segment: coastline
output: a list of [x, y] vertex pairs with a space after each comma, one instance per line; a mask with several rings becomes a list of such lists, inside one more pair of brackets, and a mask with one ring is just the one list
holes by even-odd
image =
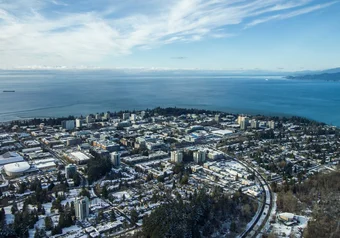
[[[169, 107], [156, 107], [151, 109], [137, 110], [123, 110], [110, 112], [111, 115], [120, 115], [126, 112], [133, 113], [133, 112], [152, 111], [159, 110], [157, 109], [164, 110], [170, 109], [172, 110], [176, 110], [191, 111], [189, 110], [204, 111], [210, 114], [236, 115], [245, 115], [253, 117], [263, 117], [269, 120], [276, 118], [279, 119], [288, 118], [286, 119], [297, 118], [307, 120], [307, 121], [316, 123], [329, 126], [339, 127], [339, 126], [327, 124], [327, 123], [311, 119], [312, 118], [303, 117], [295, 115], [283, 114], [273, 114], [267, 113], [269, 114], [247, 113], [241, 113], [225, 111], [196, 108]], [[27, 117], [20, 117], [17, 119], [2, 121], [0, 119], [0, 124], [10, 124], [14, 122], [23, 122], [35, 120], [48, 120], [55, 119], [59, 120], [71, 118], [85, 118], [85, 114], [80, 115], [67, 115], [51, 117], [49, 116]], [[97, 113], [91, 113], [88, 115], [94, 115]], [[101, 112], [98, 114], [103, 114], [107, 112]]]

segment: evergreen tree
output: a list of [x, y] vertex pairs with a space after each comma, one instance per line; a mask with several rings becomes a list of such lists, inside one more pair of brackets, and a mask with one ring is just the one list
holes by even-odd
[[14, 214], [18, 211], [17, 203], [14, 201], [12, 205], [11, 211], [13, 215]]
[[101, 209], [98, 213], [97, 218], [96, 219], [98, 223], [102, 221], [104, 219], [104, 215], [102, 210]]
[[116, 221], [116, 216], [114, 210], [112, 209], [110, 213], [110, 221], [112, 222]]
[[139, 216], [137, 211], [134, 209], [132, 209], [131, 212], [131, 221], [133, 225], [137, 225], [135, 224], [137, 223], [139, 218], [137, 217]]
[[45, 229], [41, 229], [37, 228], [36, 227], [35, 232], [34, 238], [43, 238], [47, 237]]
[[52, 235], [62, 234], [62, 228], [58, 225], [56, 226], [52, 229]]
[[236, 232], [237, 228], [237, 226], [235, 222], [233, 220], [230, 225], [230, 231], [232, 232]]
[[107, 199], [108, 197], [108, 193], [107, 186], [104, 186], [102, 190], [102, 194], [103, 198]]
[[45, 216], [45, 227], [47, 231], [49, 231], [53, 229], [54, 227], [53, 226], [53, 222], [51, 218], [52, 217], [47, 216], [46, 218]]
[[74, 173], [73, 178], [74, 184], [75, 186], [79, 186], [81, 182], [81, 180], [79, 175], [76, 171], [76, 173]]

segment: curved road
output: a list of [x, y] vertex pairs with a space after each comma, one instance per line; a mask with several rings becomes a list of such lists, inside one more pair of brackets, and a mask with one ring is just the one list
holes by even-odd
[[261, 208], [260, 212], [256, 214], [257, 216], [251, 225], [247, 227], [247, 228], [241, 235], [237, 236], [241, 238], [250, 237], [255, 237], [261, 232], [269, 217], [271, 212], [273, 199], [272, 198], [272, 193], [269, 185], [267, 182], [259, 172], [244, 162], [236, 159], [226, 154], [221, 151], [227, 158], [230, 158], [237, 162], [241, 164], [245, 167], [254, 172], [258, 180], [260, 181], [263, 191], [265, 191], [264, 196], [264, 201]]

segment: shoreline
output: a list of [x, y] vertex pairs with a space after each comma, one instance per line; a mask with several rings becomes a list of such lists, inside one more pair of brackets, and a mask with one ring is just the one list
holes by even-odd
[[[103, 114], [110, 111], [110, 114], [118, 115], [126, 112], [133, 113], [131, 112], [153, 111], [159, 109], [165, 110], [166, 109], [182, 110], [187, 111], [193, 110], [200, 111], [204, 111], [211, 114], [216, 114], [216, 113], [228, 115], [245, 115], [254, 117], [259, 116], [257, 117], [277, 118], [279, 119], [286, 118], [290, 119], [294, 117], [307, 120], [310, 122], [314, 122], [320, 124], [339, 128], [339, 126], [329, 124], [324, 122], [301, 116], [288, 114], [276, 113], [267, 113], [269, 114], [263, 113], [262, 114], [256, 113], [248, 113], [250, 112], [240, 113], [227, 111], [217, 110], [213, 110], [197, 108], [172, 107], [156, 107], [151, 109], [133, 110], [108, 111], [104, 112], [100, 112], [99, 114]], [[72, 117], [75, 119], [78, 118], [84, 118], [88, 115], [94, 115], [98, 113], [89, 113], [91, 114], [72, 115], [54, 116], [56, 117], [50, 116], [24, 117], [19, 117], [19, 119], [10, 120], [2, 121], [0, 118], [0, 124], [9, 124], [14, 122], [18, 122], [31, 121], [36, 119], [40, 120], [61, 119], [65, 119]], [[186, 113], [189, 114], [191, 113]]]

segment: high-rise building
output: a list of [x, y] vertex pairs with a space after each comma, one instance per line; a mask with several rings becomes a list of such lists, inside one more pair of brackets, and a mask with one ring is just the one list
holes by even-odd
[[104, 114], [103, 119], [104, 120], [109, 120], [110, 118], [110, 113], [108, 112]]
[[72, 164], [70, 164], [66, 166], [65, 169], [65, 176], [67, 179], [72, 178], [73, 178], [74, 174], [77, 172], [77, 168], [76, 165]]
[[123, 120], [128, 120], [130, 116], [130, 113], [123, 113]]
[[95, 116], [96, 121], [97, 120], [101, 120], [101, 116], [98, 112]]
[[244, 118], [244, 116], [240, 115], [239, 114], [237, 121], [238, 124], [241, 125], [241, 122]]
[[141, 112], [141, 117], [144, 118], [146, 114], [146, 112], [144, 111]]
[[137, 117], [137, 115], [135, 114], [131, 114], [130, 119], [132, 121], [136, 121]]
[[275, 121], [269, 121], [268, 123], [268, 127], [271, 129], [275, 129]]
[[119, 166], [120, 164], [120, 154], [116, 152], [112, 152], [114, 153], [111, 153], [111, 161], [114, 167], [115, 166]]
[[86, 123], [92, 123], [94, 121], [94, 117], [93, 119], [92, 115], [88, 115], [87, 117], [86, 115]]
[[240, 124], [241, 131], [242, 130], [246, 130], [248, 125], [247, 121], [246, 120], [242, 120]]
[[82, 126], [82, 119], [78, 118], [76, 120], [76, 128], [81, 128]]
[[73, 120], [64, 120], [63, 122], [62, 120], [62, 124], [61, 122], [63, 128], [67, 130], [73, 130], [75, 127], [75, 121]]
[[171, 154], [171, 162], [178, 163], [182, 163], [183, 161], [183, 153], [179, 151], [172, 151]]
[[193, 157], [195, 162], [198, 163], [205, 162], [206, 158], [206, 152], [204, 151], [199, 150], [201, 151], [197, 151], [193, 153]]
[[76, 198], [74, 205], [75, 209], [75, 214], [77, 219], [79, 220], [83, 220], [87, 217], [89, 216], [89, 198], [85, 196], [84, 197]]
[[251, 123], [251, 128], [256, 129], [259, 127], [259, 122], [256, 120], [255, 119], [251, 120], [251, 121], [250, 125]]
[[220, 122], [220, 116], [221, 118], [220, 114], [216, 114], [215, 116], [215, 120], [216, 122]]

